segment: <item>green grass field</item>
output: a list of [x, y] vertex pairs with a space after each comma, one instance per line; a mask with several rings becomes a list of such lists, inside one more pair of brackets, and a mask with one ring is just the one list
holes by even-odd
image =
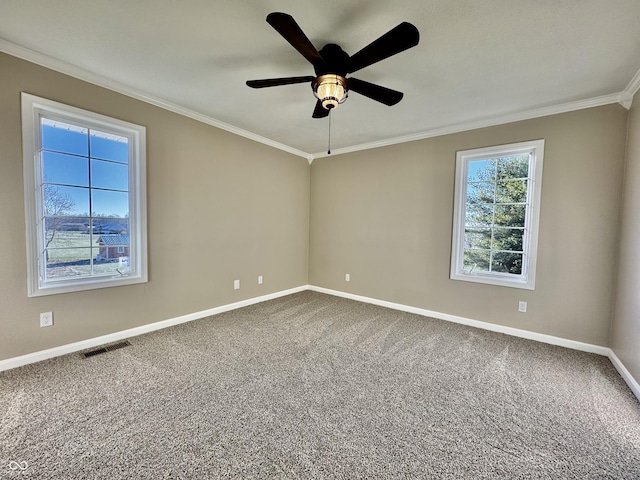
[[[97, 243], [98, 237], [87, 233], [77, 232], [55, 232], [53, 239], [48, 245], [49, 256], [48, 257], [48, 263], [70, 262], [82, 260], [89, 260], [91, 256], [95, 257], [99, 251]], [[50, 238], [50, 232], [46, 239]]]
[[[92, 274], [105, 275], [113, 274], [118, 275], [118, 262], [96, 262], [96, 257], [99, 253], [99, 247], [97, 243], [99, 236], [81, 232], [58, 232], [53, 235], [53, 239], [48, 246], [47, 277], [54, 278], [85, 276]], [[91, 257], [95, 261], [91, 266]]]

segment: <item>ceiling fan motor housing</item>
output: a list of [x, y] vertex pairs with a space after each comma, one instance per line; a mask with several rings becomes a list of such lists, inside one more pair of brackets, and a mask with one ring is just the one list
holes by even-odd
[[339, 45], [330, 43], [332, 44], [327, 44], [318, 52], [324, 61], [314, 65], [314, 69], [317, 76], [319, 76], [330, 73], [337, 74], [343, 77], [351, 70], [351, 64], [350, 57]]

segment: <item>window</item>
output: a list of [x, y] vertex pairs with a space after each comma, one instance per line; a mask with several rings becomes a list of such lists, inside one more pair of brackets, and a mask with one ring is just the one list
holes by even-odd
[[534, 289], [538, 226], [544, 144], [543, 140], [457, 152], [451, 271], [451, 279], [528, 289]]
[[27, 231], [28, 295], [37, 296], [145, 282], [147, 281], [146, 249], [145, 128], [140, 126], [23, 93], [22, 98], [22, 113], [26, 225]]

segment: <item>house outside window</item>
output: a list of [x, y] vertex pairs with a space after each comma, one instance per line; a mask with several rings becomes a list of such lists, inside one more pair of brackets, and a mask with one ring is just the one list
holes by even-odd
[[461, 280], [528, 289], [534, 289], [544, 147], [544, 140], [533, 141], [457, 152], [451, 268], [450, 279]]
[[24, 170], [27, 235], [28, 296], [36, 296], [147, 282], [146, 233], [145, 128], [126, 122], [23, 93], [22, 104]]

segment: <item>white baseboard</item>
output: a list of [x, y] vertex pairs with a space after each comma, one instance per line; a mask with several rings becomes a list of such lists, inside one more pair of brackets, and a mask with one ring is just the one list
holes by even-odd
[[640, 401], [640, 385], [634, 378], [617, 356], [614, 351], [610, 349], [609, 358], [612, 363], [621, 376], [625, 381], [638, 400]]
[[16, 357], [0, 361], [0, 371], [8, 370], [29, 364], [75, 352], [136, 336], [214, 315], [299, 292], [307, 290], [309, 286], [305, 285], [299, 287], [245, 300], [174, 318], [97, 337]]
[[548, 335], [510, 327], [503, 326], [443, 313], [395, 303], [310, 285], [309, 290], [359, 301], [398, 310], [452, 322], [496, 332], [568, 348], [575, 350], [598, 354], [609, 358], [612, 363], [638, 400], [640, 400], [640, 385], [622, 363], [613, 350], [609, 348]]
[[7, 370], [63, 355], [118, 341], [191, 321], [307, 290], [314, 291], [398, 310], [496, 332], [586, 352], [607, 356], [638, 399], [640, 400], [640, 386], [613, 351], [609, 348], [515, 328], [503, 326], [481, 321], [367, 297], [310, 285], [306, 285], [209, 309], [122, 331], [16, 357], [0, 361], [0, 371]]
[[610, 348], [566, 339], [549, 335], [537, 333], [526, 330], [509, 327], [443, 313], [405, 305], [347, 293], [310, 285], [309, 289], [315, 291], [341, 297], [420, 315], [439, 319], [478, 328], [559, 346], [581, 351], [598, 354], [604, 356], [609, 356]]

